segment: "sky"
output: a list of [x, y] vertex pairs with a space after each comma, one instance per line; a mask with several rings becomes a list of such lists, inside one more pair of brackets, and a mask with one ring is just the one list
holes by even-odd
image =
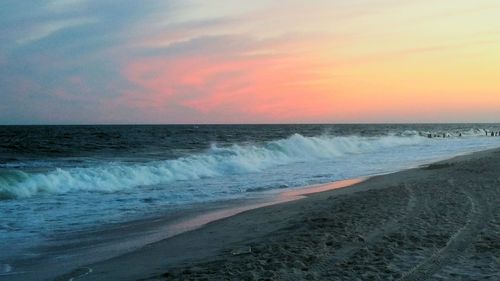
[[500, 0], [328, 0], [250, 1], [218, 0], [208, 1], [174, 0], [115, 0], [3, 0], [0, 12], [0, 124], [126, 124], [217, 123], [309, 123], [500, 122]]

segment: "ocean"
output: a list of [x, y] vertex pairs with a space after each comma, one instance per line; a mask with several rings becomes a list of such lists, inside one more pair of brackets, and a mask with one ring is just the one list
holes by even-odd
[[0, 126], [0, 240], [2, 247], [0, 254], [0, 277], [17, 272], [22, 262], [44, 254], [44, 245], [57, 243], [53, 238], [98, 229], [109, 225], [144, 219], [180, 210], [188, 210], [198, 204], [263, 197], [281, 191], [317, 184], [392, 172], [463, 154], [486, 149], [500, 147], [500, 136], [492, 137], [490, 133], [500, 131], [499, 124], [382, 124], [378, 125], [347, 124], [343, 125], [131, 125], [107, 126]]

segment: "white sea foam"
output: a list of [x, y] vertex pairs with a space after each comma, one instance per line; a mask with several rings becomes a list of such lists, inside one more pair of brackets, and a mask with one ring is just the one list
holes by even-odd
[[21, 198], [30, 197], [40, 193], [58, 194], [79, 191], [116, 192], [120, 190], [167, 183], [182, 180], [194, 180], [203, 178], [262, 171], [270, 167], [298, 162], [302, 162], [341, 158], [347, 155], [369, 153], [383, 148], [413, 145], [426, 141], [426, 138], [413, 134], [406, 136], [392, 136], [370, 137], [348, 136], [339, 137], [327, 136], [305, 137], [299, 134], [295, 134], [287, 138], [260, 144], [233, 145], [225, 147], [220, 147], [214, 144], [206, 152], [172, 160], [159, 161], [143, 164], [128, 165], [116, 163], [111, 163], [94, 167], [78, 168], [60, 168], [44, 173], [30, 173], [18, 171], [0, 175], [0, 198]]

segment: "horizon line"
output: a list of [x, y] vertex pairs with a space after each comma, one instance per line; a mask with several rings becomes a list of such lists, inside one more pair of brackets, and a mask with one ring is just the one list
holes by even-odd
[[76, 123], [60, 124], [62, 123], [44, 124], [29, 123], [23, 124], [0, 124], [1, 127], [8, 126], [241, 126], [264, 125], [432, 125], [447, 124], [451, 125], [470, 124], [487, 125], [496, 124], [500, 124], [500, 122], [341, 122], [337, 123], [333, 122], [298, 122], [294, 123], [93, 123]]

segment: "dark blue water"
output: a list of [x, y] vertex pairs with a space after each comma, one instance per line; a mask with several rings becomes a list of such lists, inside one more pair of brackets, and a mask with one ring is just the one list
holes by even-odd
[[306, 137], [312, 137], [320, 135], [345, 136], [353, 135], [366, 137], [381, 136], [392, 134], [398, 136], [406, 134], [419, 134], [425, 136], [429, 133], [440, 135], [444, 133], [450, 136], [457, 136], [460, 132], [467, 136], [474, 135], [483, 135], [484, 131], [500, 130], [499, 126], [495, 124], [431, 124], [409, 125], [402, 124], [372, 125], [355, 125], [147, 125], [93, 126], [0, 126], [0, 166], [7, 167], [23, 166], [28, 167], [52, 167], [52, 165], [44, 166], [43, 163], [57, 162], [54, 166], [66, 165], [70, 166], [84, 164], [90, 161], [107, 161], [111, 160], [136, 162], [169, 159], [173, 159], [209, 149], [212, 144], [216, 144], [221, 147], [236, 144], [258, 143], [287, 138], [294, 134], [299, 134]]

